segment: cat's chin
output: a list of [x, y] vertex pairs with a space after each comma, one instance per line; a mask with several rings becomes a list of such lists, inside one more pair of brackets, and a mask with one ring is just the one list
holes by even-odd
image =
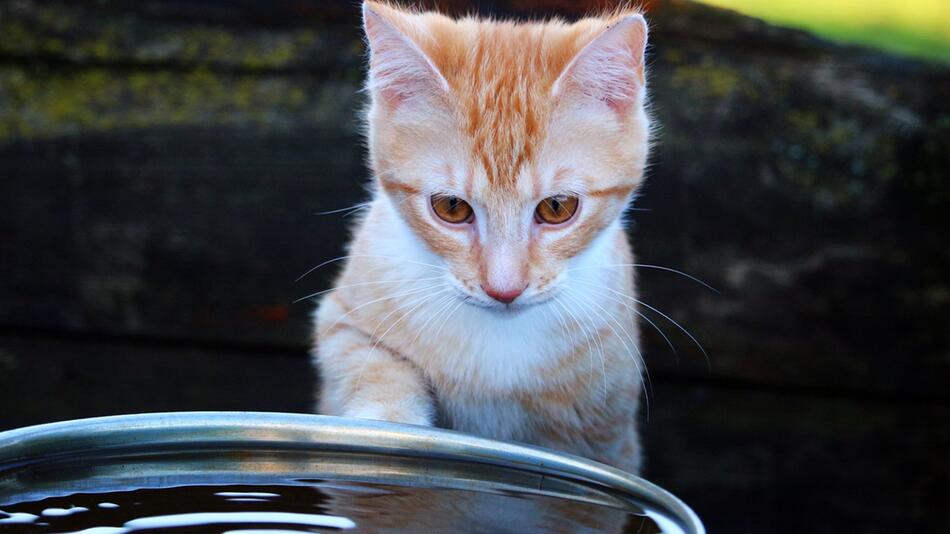
[[493, 313], [502, 316], [515, 316], [533, 306], [530, 304], [524, 304], [512, 303], [508, 304], [493, 305], [486, 308]]
[[516, 315], [522, 311], [533, 306], [531, 303], [526, 304], [516, 303], [506, 304], [485, 302], [467, 295], [461, 300], [468, 305], [495, 314], [502, 316], [512, 316]]
[[487, 302], [481, 301], [470, 296], [466, 296], [462, 299], [468, 305], [479, 308], [496, 315], [503, 317], [514, 317], [521, 313], [550, 301], [554, 296], [544, 296], [540, 298], [532, 298], [531, 300], [524, 302], [517, 301], [507, 304], [495, 302]]

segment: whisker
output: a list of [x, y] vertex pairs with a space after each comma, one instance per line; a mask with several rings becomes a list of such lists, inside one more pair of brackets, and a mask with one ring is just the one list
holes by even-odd
[[589, 285], [595, 287], [599, 287], [610, 292], [629, 299], [653, 311], [661, 316], [671, 323], [691, 339], [690, 340], [699, 348], [705, 357], [708, 369], [711, 370], [711, 363], [708, 354], [699, 341], [685, 328], [669, 316], [656, 308], [642, 301], [631, 296], [607, 287], [602, 286], [584, 281]]
[[596, 268], [629, 267], [654, 269], [668, 272], [680, 275], [693, 281], [718, 294], [722, 294], [719, 290], [702, 280], [694, 276], [679, 270], [658, 265], [635, 263], [619, 263], [617, 264], [610, 264], [570, 268], [565, 270], [565, 272], [569, 271], [584, 270]]
[[[571, 350], [576, 350], [578, 343], [575, 335], [572, 329], [570, 329], [566, 318], [561, 312], [560, 307], [550, 307], [551, 314], [554, 316], [557, 321], [560, 328], [566, 333], [570, 334], [571, 344]], [[556, 303], [560, 305], [555, 299], [552, 303]], [[545, 305], [544, 309], [547, 310], [549, 307]]]
[[424, 304], [441, 294], [451, 290], [447, 288], [427, 296], [418, 301], [418, 303], [399, 317], [377, 340], [373, 347], [374, 350], [382, 341], [388, 333], [407, 317]]
[[[386, 335], [404, 319], [427, 301], [445, 291], [449, 291], [448, 287], [434, 293], [424, 295], [420, 298], [408, 303], [399, 306], [387, 315], [379, 322], [370, 337], [371, 341], [374, 338], [377, 331], [394, 312], [404, 308], [411, 304], [415, 304], [410, 309], [405, 312], [376, 340], [371, 348], [371, 352], [375, 351]], [[362, 375], [368, 360], [365, 360], [362, 365], [353, 389], [358, 390], [361, 380]]]
[[[581, 327], [586, 338], [588, 348], [589, 360], [589, 371], [588, 388], [590, 388], [594, 373], [593, 369], [594, 359], [594, 352], [592, 346], [590, 335], [577, 318], [566, 305], [555, 298], [553, 302], [557, 304], [567, 314], [571, 317], [576, 327]], [[604, 402], [606, 402], [606, 398], [605, 396]]]
[[[376, 338], [376, 334], [383, 324], [385, 324], [387, 319], [396, 313], [405, 308], [412, 305], [417, 302], [421, 304], [423, 302], [434, 296], [442, 293], [448, 289], [444, 288], [434, 293], [426, 293], [422, 295], [418, 299], [405, 303], [399, 305], [388, 313], [381, 319], [377, 323], [377, 325], [369, 336], [372, 339]], [[404, 318], [412, 309], [407, 313], [402, 315], [400, 319]], [[385, 332], [387, 333], [393, 328], [391, 327]]]
[[[372, 199], [367, 201], [363, 201], [348, 207], [316, 212], [315, 215], [322, 216], [346, 212], [343, 217], [348, 217], [358, 212], [371, 208], [373, 204]], [[420, 193], [409, 193], [399, 202], [398, 206], [411, 199], [420, 195]], [[393, 171], [387, 171], [391, 173]]]
[[410, 200], [415, 198], [422, 195], [421, 194], [421, 193], [416, 192], [418, 193], [410, 193], [406, 195], [405, 196], [402, 200], [401, 199], [397, 205], [398, 206], [400, 206]]
[[332, 329], [341, 321], [353, 313], [365, 307], [375, 303], [395, 298], [399, 298], [430, 290], [439, 287], [441, 283], [435, 283], [419, 288], [413, 288], [402, 291], [392, 295], [371, 300], [353, 308], [340, 317], [332, 324], [328, 328], [324, 330], [324, 334]]
[[[598, 295], [612, 300], [624, 306], [644, 320], [656, 330], [662, 337], [676, 358], [677, 364], [679, 364], [678, 353], [675, 347], [669, 338], [662, 329], [659, 328], [658, 325], [647, 316], [638, 310], [633, 306], [622, 300], [612, 296], [602, 291], [598, 291]], [[589, 282], [586, 283], [593, 289], [597, 290], [601, 289], [599, 286]], [[582, 282], [587, 282], [583, 280], [578, 280]]]
[[[582, 309], [587, 316], [590, 326], [594, 329], [594, 339], [598, 347], [598, 350], [601, 361], [602, 372], [604, 391], [604, 405], [606, 405], [606, 400], [608, 396], [608, 390], [606, 368], [606, 356], [603, 345], [603, 341], [597, 339], [596, 334], [597, 333], [596, 324], [589, 310], [585, 308], [579, 300], [572, 295], [570, 291], [566, 290], [562, 292], [563, 296], [570, 299], [580, 311]], [[585, 328], [585, 333], [587, 330], [586, 325]]]
[[362, 282], [342, 285], [333, 287], [313, 293], [297, 299], [292, 302], [296, 304], [302, 301], [307, 300], [338, 289], [343, 289], [361, 286], [385, 284], [398, 283], [407, 283], [420, 281], [437, 280], [442, 278], [442, 276], [436, 276], [432, 277], [428, 277], [412, 279], [374, 281]]
[[[578, 343], [573, 331], [569, 327], [566, 319], [562, 314], [558, 307], [550, 306], [542, 306], [543, 311], [548, 312], [556, 319], [558, 326], [562, 331], [570, 336], [570, 348], [571, 354], [578, 349]], [[591, 385], [592, 373], [589, 372], [588, 389]], [[589, 371], [593, 369], [592, 360], [591, 358], [591, 364], [589, 367]], [[561, 304], [555, 300], [550, 304], [556, 304], [560, 305]]]
[[394, 259], [406, 263], [416, 264], [446, 271], [449, 271], [446, 267], [430, 264], [393, 256], [366, 254], [350, 254], [327, 260], [310, 269], [298, 277], [294, 282], [298, 282], [316, 270], [333, 263], [353, 258], [375, 258]]
[[608, 319], [614, 322], [621, 330], [636, 350], [637, 356], [634, 357], [630, 348], [626, 341], [609, 322], [605, 323], [620, 340], [624, 347], [628, 355], [636, 366], [638, 371], [641, 375], [641, 382], [644, 387], [645, 398], [646, 402], [646, 417], [649, 422], [650, 410], [650, 395], [653, 391], [652, 380], [641, 351], [637, 343], [622, 324], [616, 317], [593, 299], [585, 295], [579, 293], [578, 297], [589, 303], [593, 304], [603, 312], [603, 315], [597, 313], [597, 310], [592, 310], [602, 319]]
[[371, 201], [365, 201], [353, 205], [348, 207], [324, 211], [315, 212], [315, 215], [322, 216], [335, 214], [345, 212], [349, 212], [356, 211], [367, 208], [371, 206]]
[[[433, 284], [431, 285], [400, 292], [390, 296], [372, 300], [366, 303], [360, 305], [352, 309], [339, 318], [329, 327], [324, 332], [324, 334], [332, 329], [342, 320], [357, 310], [368, 305], [385, 300], [403, 297], [408, 295], [426, 291], [432, 288], [438, 287], [441, 284]], [[365, 360], [361, 365], [360, 369], [354, 390], [358, 390], [362, 375], [369, 360]], [[396, 308], [396, 311], [406, 305], [405, 304]], [[423, 299], [428, 298], [429, 295], [423, 295]], [[374, 344], [373, 349], [376, 349], [376, 344]]]
[[465, 298], [459, 300], [455, 307], [451, 309], [451, 311], [445, 315], [442, 322], [439, 327], [434, 334], [434, 338], [438, 339], [441, 332], [444, 327], [452, 316], [465, 304], [466, 300]]
[[424, 330], [428, 327], [432, 320], [438, 317], [452, 305], [453, 301], [453, 296], [451, 293], [443, 296], [434, 306], [439, 306], [438, 310], [430, 315], [430, 316], [417, 331], [417, 333], [409, 344], [409, 347], [413, 347]]

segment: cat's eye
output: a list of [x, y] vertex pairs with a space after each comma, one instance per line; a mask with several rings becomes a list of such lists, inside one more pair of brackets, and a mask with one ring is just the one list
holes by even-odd
[[455, 196], [447, 195], [433, 195], [431, 198], [431, 206], [438, 217], [444, 221], [451, 224], [460, 224], [470, 222], [474, 215], [472, 207], [465, 201]]
[[535, 211], [536, 218], [539, 222], [549, 224], [561, 224], [571, 219], [576, 212], [578, 207], [579, 201], [578, 197], [573, 195], [562, 194], [546, 198], [539, 203]]

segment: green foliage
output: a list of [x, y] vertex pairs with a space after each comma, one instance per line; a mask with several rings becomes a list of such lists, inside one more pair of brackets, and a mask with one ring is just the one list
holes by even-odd
[[830, 2], [826, 0], [698, 0], [704, 3], [735, 10], [773, 23], [807, 30], [827, 38], [844, 42], [867, 45], [895, 52], [943, 61], [950, 62], [950, 3], [945, 0], [835, 0]]

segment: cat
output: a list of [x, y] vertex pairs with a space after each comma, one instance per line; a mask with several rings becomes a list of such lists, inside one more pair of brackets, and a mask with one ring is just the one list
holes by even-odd
[[636, 312], [632, 249], [623, 228], [623, 212], [644, 179], [651, 125], [646, 110], [645, 50], [648, 25], [640, 12], [627, 8], [577, 21], [514, 22], [471, 17], [457, 19], [380, 2], [363, 3], [363, 26], [369, 48], [367, 130], [370, 168], [374, 176], [371, 202], [356, 227], [338, 283], [320, 301], [316, 314], [314, 358], [320, 377], [318, 413], [445, 427], [491, 438], [535, 444], [588, 457], [636, 473], [641, 467], [641, 449], [636, 420], [643, 379]]

